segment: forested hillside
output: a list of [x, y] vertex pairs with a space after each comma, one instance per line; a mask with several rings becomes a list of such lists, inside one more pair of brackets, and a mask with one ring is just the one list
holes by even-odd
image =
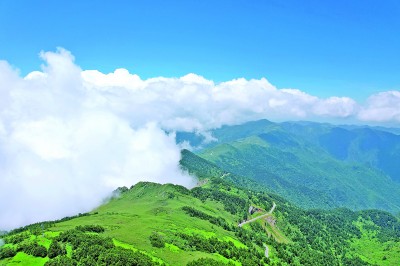
[[376, 128], [370, 127], [355, 127], [326, 125], [314, 123], [300, 124], [286, 122], [281, 125], [282, 128], [295, 135], [303, 137], [322, 148], [335, 158], [347, 162], [357, 162], [369, 167], [375, 168], [383, 172], [396, 182], [400, 182], [400, 165], [397, 163], [400, 158], [400, 136], [395, 129]]
[[[182, 167], [194, 174], [201, 176], [201, 185], [190, 190], [183, 187], [169, 184], [164, 185], [146, 182], [141, 182], [129, 188], [125, 187], [120, 188], [114, 193], [115, 197], [92, 212], [62, 219], [58, 221], [39, 223], [15, 230], [2, 237], [6, 243], [0, 250], [0, 264], [9, 265], [24, 263], [31, 265], [195, 265], [380, 265], [397, 265], [400, 261], [400, 224], [398, 219], [389, 213], [376, 210], [352, 212], [348, 209], [322, 210], [304, 210], [299, 208], [277, 195], [244, 188], [248, 184], [236, 185], [232, 184], [239, 177], [231, 174], [186, 151], [182, 161]], [[240, 227], [239, 222], [252, 220]]]
[[[226, 126], [215, 130], [211, 133], [217, 140], [202, 146], [195, 152], [200, 156], [226, 171], [237, 176], [243, 176], [261, 185], [267, 191], [276, 193], [304, 208], [325, 208], [345, 207], [355, 210], [373, 208], [386, 210], [396, 214], [400, 211], [400, 184], [397, 180], [397, 174], [400, 173], [399, 165], [395, 162], [400, 160], [400, 136], [370, 128], [356, 127], [349, 129], [338, 127], [332, 125], [304, 122], [273, 123], [265, 119], [236, 126]], [[195, 143], [201, 143], [198, 136], [192, 137], [188, 134], [177, 134], [178, 141], [196, 139]]]

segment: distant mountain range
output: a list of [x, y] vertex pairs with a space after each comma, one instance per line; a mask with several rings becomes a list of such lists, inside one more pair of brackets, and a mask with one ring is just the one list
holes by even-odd
[[259, 188], [276, 193], [305, 208], [323, 208], [346, 207], [356, 210], [361, 209], [381, 209], [396, 213], [400, 212], [400, 135], [388, 132], [396, 129], [389, 129], [384, 131], [380, 128], [363, 126], [340, 126], [310, 122], [294, 122], [274, 123], [267, 120], [262, 120], [239, 125], [222, 127], [211, 132], [216, 141], [202, 145], [202, 136], [191, 133], [177, 133], [177, 142], [188, 141], [191, 145], [202, 147], [195, 151], [201, 157], [213, 163], [225, 171], [248, 179], [258, 184]]

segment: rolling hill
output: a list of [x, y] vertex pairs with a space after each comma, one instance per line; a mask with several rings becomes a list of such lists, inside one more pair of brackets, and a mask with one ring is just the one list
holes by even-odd
[[299, 208], [277, 195], [253, 190], [232, 183], [236, 182], [240, 183], [241, 177], [225, 171], [188, 151], [184, 151], [181, 163], [183, 168], [200, 177], [201, 185], [189, 190], [181, 186], [168, 184], [164, 185], [146, 182], [141, 182], [129, 188], [123, 187], [114, 192], [114, 198], [91, 212], [61, 219], [57, 221], [38, 223], [14, 230], [1, 237], [7, 242], [0, 250], [0, 265], [192, 265], [386, 265], [397, 265], [400, 261], [400, 221], [388, 212], [375, 210], [354, 212], [347, 209], [323, 210], [306, 210]]

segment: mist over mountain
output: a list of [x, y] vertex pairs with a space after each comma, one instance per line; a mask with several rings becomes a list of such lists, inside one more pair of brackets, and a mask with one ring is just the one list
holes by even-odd
[[287, 266], [291, 265], [356, 266], [400, 266], [400, 1], [298, 1], [294, 0], [246, 1], [170, 1], [166, 0], [144, 1], [30, 1], [0, 0], [0, 265], [59, 266], [113, 266]]
[[[55, 52], [41, 52], [40, 56], [44, 63], [39, 71], [32, 71], [23, 78], [9, 62], [1, 61], [0, 66], [0, 166], [1, 172], [0, 187], [8, 188], [0, 193], [0, 207], [3, 214], [0, 218], [0, 228], [7, 229], [42, 220], [58, 218], [78, 212], [85, 212], [100, 204], [116, 186], [130, 185], [139, 181], [168, 182], [192, 187], [195, 183], [194, 179], [179, 168], [180, 149], [187, 147], [187, 143], [176, 144], [175, 132], [185, 131], [197, 135], [205, 144], [229, 138], [230, 134], [225, 126], [236, 125], [266, 117], [279, 120], [307, 119], [314, 120], [336, 120], [346, 123], [350, 121], [389, 124], [397, 124], [399, 108], [395, 107], [400, 98], [397, 91], [389, 91], [371, 95], [365, 104], [360, 104], [348, 97], [336, 97], [320, 98], [295, 89], [278, 89], [264, 78], [247, 80], [243, 78], [217, 83], [195, 74], [189, 74], [179, 78], [154, 77], [144, 80], [124, 69], [118, 69], [111, 73], [105, 74], [97, 70], [83, 70], [75, 64], [73, 55], [61, 47]], [[398, 169], [389, 160], [395, 160], [397, 152], [390, 147], [390, 141], [383, 137], [376, 145], [387, 146], [388, 152], [376, 155], [374, 147], [368, 147], [368, 158], [362, 158], [363, 162], [394, 175]], [[358, 160], [356, 150], [349, 144], [347, 153], [351, 155], [337, 160]], [[327, 143], [325, 149], [333, 155], [342, 156]], [[232, 135], [234, 141], [238, 136]]]
[[296, 262], [305, 265], [397, 265], [399, 261], [398, 253], [400, 249], [400, 224], [399, 219], [387, 212], [379, 210], [352, 211], [345, 208], [330, 210], [304, 210], [275, 194], [261, 191], [260, 185], [254, 190], [249, 188], [258, 183], [226, 171], [187, 150], [183, 150], [180, 164], [185, 170], [198, 177], [201, 182], [195, 188], [189, 189], [182, 186], [169, 184], [162, 185], [150, 182], [140, 182], [130, 187], [120, 187], [117, 191], [119, 195], [90, 212], [59, 220], [42, 222], [14, 230], [3, 236], [6, 248], [0, 249], [0, 264], [27, 263], [40, 265], [95, 264], [117, 265], [122, 263], [130, 265], [187, 265], [191, 266], [210, 265], [290, 265]]

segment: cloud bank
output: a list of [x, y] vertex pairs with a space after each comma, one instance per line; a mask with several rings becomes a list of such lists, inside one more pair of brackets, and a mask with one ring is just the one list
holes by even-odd
[[0, 164], [0, 229], [8, 229], [39, 221], [59, 218], [90, 210], [95, 207], [118, 186], [129, 186], [143, 180], [156, 182], [181, 184], [189, 187], [194, 185], [194, 179], [179, 169], [180, 149], [176, 146], [174, 135], [168, 135], [154, 122], [144, 119], [132, 126], [131, 121], [118, 110], [116, 102], [104, 103], [110, 93], [92, 88], [87, 88], [81, 74], [81, 69], [74, 64], [72, 54], [61, 49], [56, 53], [42, 53], [41, 57], [45, 62], [42, 72], [33, 72], [23, 78], [5, 62], [0, 63]]
[[117, 186], [129, 186], [143, 180], [164, 183], [174, 183], [191, 187], [194, 183], [193, 178], [182, 172], [179, 167], [180, 149], [176, 144], [174, 134], [165, 132], [186, 131], [200, 132], [212, 140], [208, 130], [222, 126], [265, 118], [279, 120], [291, 120], [296, 119], [311, 120], [338, 119], [342, 121], [356, 121], [396, 123], [400, 122], [400, 91], [391, 91], [372, 95], [363, 106], [349, 97], [333, 97], [322, 99], [295, 89], [277, 89], [265, 79], [255, 80], [237, 79], [217, 84], [193, 73], [179, 78], [158, 77], [144, 80], [124, 69], [118, 69], [111, 73], [105, 74], [95, 70], [82, 70], [75, 63], [72, 54], [62, 48], [55, 52], [43, 52], [39, 55], [45, 61], [41, 71], [34, 71], [23, 77], [6, 62], [0, 60], [0, 188], [0, 229], [8, 229], [34, 222], [58, 218], [90, 210], [98, 205]]

